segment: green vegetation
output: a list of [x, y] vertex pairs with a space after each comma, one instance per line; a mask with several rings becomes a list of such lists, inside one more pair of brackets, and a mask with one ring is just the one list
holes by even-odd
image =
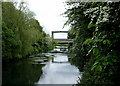
[[10, 2], [2, 2], [2, 53], [3, 61], [7, 61], [11, 60], [25, 57], [29, 55], [31, 55], [42, 52], [45, 52], [49, 50], [53, 49], [53, 41], [48, 34], [47, 34], [43, 31], [43, 27], [39, 24], [38, 19], [37, 21], [34, 17], [34, 13], [30, 11], [27, 7], [27, 5], [23, 2], [19, 3], [21, 4]]
[[120, 78], [120, 54], [119, 55], [120, 49], [120, 43], [119, 45], [120, 39], [120, 15], [119, 17], [120, 9], [120, 2], [95, 2], [82, 2], [76, 3], [72, 2], [68, 2], [67, 5], [68, 7], [66, 12], [64, 13], [68, 19], [65, 25], [70, 25], [71, 29], [69, 31], [69, 37], [67, 38], [75, 39], [73, 47], [69, 50], [72, 57], [71, 62], [72, 63], [76, 65], [81, 70], [79, 71], [83, 71], [83, 75], [81, 79], [80, 78], [80, 83], [77, 84], [81, 86], [98, 85], [106, 86], [111, 85], [116, 85], [120, 84], [119, 80]]
[[68, 44], [62, 44], [56, 43], [55, 46], [68, 46]]

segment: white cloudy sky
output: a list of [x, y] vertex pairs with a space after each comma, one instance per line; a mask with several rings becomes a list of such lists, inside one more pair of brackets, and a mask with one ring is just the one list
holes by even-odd
[[[51, 36], [51, 31], [66, 31], [70, 28], [67, 26], [66, 27], [62, 29], [62, 28], [64, 24], [67, 19], [68, 18], [66, 18], [62, 16], [59, 15], [65, 12], [65, 4], [62, 2], [65, 2], [65, 0], [28, 0], [27, 3], [28, 1], [28, 6], [32, 12], [33, 11], [36, 15], [35, 17], [40, 23], [40, 25], [44, 27], [45, 32], [49, 33]], [[54, 34], [54, 38], [67, 38], [67, 34], [65, 33], [61, 33], [57, 34]]]

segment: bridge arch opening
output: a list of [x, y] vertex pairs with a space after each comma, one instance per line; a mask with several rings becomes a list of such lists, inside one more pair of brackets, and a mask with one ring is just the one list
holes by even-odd
[[54, 39], [54, 33], [67, 33], [67, 36], [68, 35], [68, 31], [52, 31], [52, 37], [57, 43], [62, 44], [73, 44], [73, 40], [72, 39], [68, 39], [68, 36], [67, 37], [67, 39]]
[[[54, 35], [56, 33], [67, 33], [68, 36], [68, 31], [52, 31], [52, 38], [54, 39], [55, 38]], [[67, 38], [68, 40], [68, 37]]]

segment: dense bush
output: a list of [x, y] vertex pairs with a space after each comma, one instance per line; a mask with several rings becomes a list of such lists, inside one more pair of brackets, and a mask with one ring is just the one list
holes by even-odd
[[115, 2], [117, 3], [111, 2], [105, 2], [101, 3], [96, 2], [90, 3], [91, 2], [84, 3], [86, 2], [82, 2], [76, 3], [70, 2], [66, 4], [69, 6], [69, 7], [65, 13], [67, 15], [68, 19], [68, 20], [65, 25], [70, 24], [71, 26], [71, 30], [70, 28], [69, 35], [70, 37], [75, 39], [73, 47], [69, 50], [72, 52], [72, 63], [78, 66], [80, 70], [84, 72], [80, 83], [78, 84], [83, 85], [103, 85], [108, 86], [108, 84], [111, 85], [115, 85], [119, 84], [120, 74], [119, 75], [120, 69], [119, 65], [120, 63], [119, 59], [120, 59], [119, 53], [120, 51], [120, 44], [119, 46], [120, 38], [120, 18], [118, 14], [120, 13], [120, 2]]

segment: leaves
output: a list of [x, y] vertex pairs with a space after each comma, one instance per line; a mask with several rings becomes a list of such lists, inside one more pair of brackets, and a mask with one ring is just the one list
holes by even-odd
[[98, 56], [99, 56], [99, 51], [96, 47], [94, 50], [93, 48], [93, 55]]
[[116, 59], [112, 59], [113, 62], [117, 62], [117, 60]]
[[[81, 69], [79, 70], [83, 69], [84, 73], [80, 82], [81, 84], [79, 85], [83, 85], [84, 84], [89, 86], [91, 84], [98, 84], [102, 85], [106, 83], [111, 85], [112, 82], [113, 86], [115, 83], [117, 86], [116, 82], [119, 83], [119, 79], [118, 82], [116, 79], [120, 77], [120, 76], [118, 76], [120, 71], [120, 67], [118, 66], [120, 63], [119, 57], [120, 49], [120, 42], [119, 44], [120, 38], [120, 18], [118, 15], [120, 12], [120, 2], [116, 3], [112, 3], [96, 2], [91, 3], [89, 2], [84, 3], [80, 2], [79, 4], [73, 3], [69, 4], [72, 8], [67, 9], [66, 16], [67, 14], [68, 19], [67, 24], [69, 24], [71, 28], [70, 32], [71, 31], [69, 36], [72, 38], [73, 37], [76, 39], [72, 48], [71, 47], [71, 52], [73, 56], [73, 62]], [[73, 35], [74, 32], [74, 37]]]
[[99, 71], [98, 72], [102, 71], [102, 66], [98, 63], [100, 62], [95, 62], [91, 69], [91, 71], [95, 70], [95, 72]]
[[98, 71], [102, 71], [102, 66], [100, 65], [98, 65], [97, 68]]
[[109, 40], [105, 40], [104, 39], [103, 44], [109, 44], [110, 46], [110, 41]]
[[95, 29], [96, 28], [96, 24], [89, 24], [88, 27], [89, 29], [94, 28]]
[[85, 44], [89, 44], [94, 42], [93, 39], [87, 39], [87, 40], [83, 42], [83, 46]]
[[[2, 28], [3, 32], [2, 30], [3, 40], [2, 39], [3, 50], [3, 58], [4, 60], [9, 59], [7, 60], [12, 59], [24, 57], [29, 54], [39, 53], [40, 52], [47, 51], [53, 48], [53, 42], [49, 35], [48, 35], [43, 31], [43, 27], [39, 24], [38, 19], [37, 21], [34, 17], [34, 13], [29, 10], [24, 2], [18, 4], [18, 8], [16, 8], [13, 2], [3, 2], [2, 5], [2, 20], [3, 24]], [[36, 46], [33, 46], [34, 45]]]

